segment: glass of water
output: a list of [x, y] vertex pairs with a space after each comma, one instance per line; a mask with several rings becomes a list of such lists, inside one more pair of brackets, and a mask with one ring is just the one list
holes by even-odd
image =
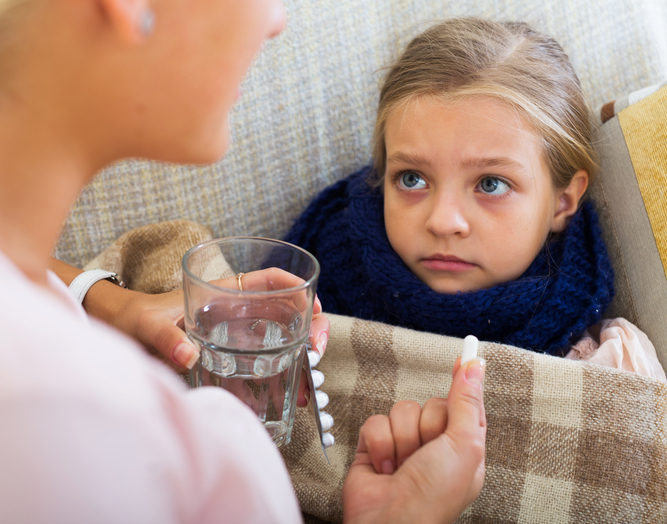
[[301, 367], [306, 350], [320, 264], [310, 253], [296, 246], [277, 240], [249, 237], [231, 237], [210, 241], [196, 246], [185, 254], [183, 262], [186, 331], [201, 353], [198, 361], [190, 372], [191, 387], [214, 386], [221, 387], [231, 392], [253, 409], [278, 447], [289, 443], [294, 419]]

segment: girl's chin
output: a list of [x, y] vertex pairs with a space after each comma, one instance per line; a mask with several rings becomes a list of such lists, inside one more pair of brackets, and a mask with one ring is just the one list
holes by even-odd
[[451, 294], [475, 292], [492, 287], [494, 284], [485, 285], [478, 282], [471, 282], [463, 280], [449, 279], [445, 280], [437, 280], [428, 282], [424, 282], [433, 290], [442, 294]]

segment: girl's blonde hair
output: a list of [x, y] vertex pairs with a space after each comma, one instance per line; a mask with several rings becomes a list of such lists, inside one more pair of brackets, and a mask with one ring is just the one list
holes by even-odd
[[565, 188], [578, 170], [585, 169], [592, 180], [596, 173], [595, 153], [592, 146], [590, 113], [582, 92], [578, 78], [565, 52], [555, 40], [534, 31], [523, 22], [495, 22], [473, 18], [459, 18], [439, 23], [412, 40], [394, 65], [390, 67], [381, 90], [376, 124], [373, 139], [373, 158], [378, 182], [383, 179], [386, 167], [385, 124], [389, 114], [398, 106], [422, 96], [441, 97], [446, 103], [468, 96], [484, 96], [499, 99], [519, 111], [535, 129], [541, 138], [544, 152], [556, 191]]

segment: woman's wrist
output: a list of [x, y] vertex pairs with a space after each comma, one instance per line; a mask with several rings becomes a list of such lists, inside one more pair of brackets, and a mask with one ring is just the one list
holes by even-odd
[[[128, 305], [132, 298], [133, 292], [107, 280], [100, 280], [91, 286], [85, 295], [82, 304], [85, 310], [91, 315], [109, 324], [114, 325], [114, 321], [118, 316]], [[50, 264], [50, 269], [68, 286], [84, 271], [52, 257]]]
[[116, 321], [127, 308], [136, 294], [136, 292], [121, 287], [107, 280], [100, 280], [91, 287], [86, 294], [82, 303], [83, 308], [91, 315], [111, 325], [116, 326]]

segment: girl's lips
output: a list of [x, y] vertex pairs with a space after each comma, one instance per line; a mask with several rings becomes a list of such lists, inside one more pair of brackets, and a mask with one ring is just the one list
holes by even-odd
[[455, 272], [466, 271], [472, 269], [477, 266], [475, 264], [469, 263], [455, 257], [433, 257], [429, 258], [421, 259], [421, 264], [428, 269], [436, 271], [446, 271]]

